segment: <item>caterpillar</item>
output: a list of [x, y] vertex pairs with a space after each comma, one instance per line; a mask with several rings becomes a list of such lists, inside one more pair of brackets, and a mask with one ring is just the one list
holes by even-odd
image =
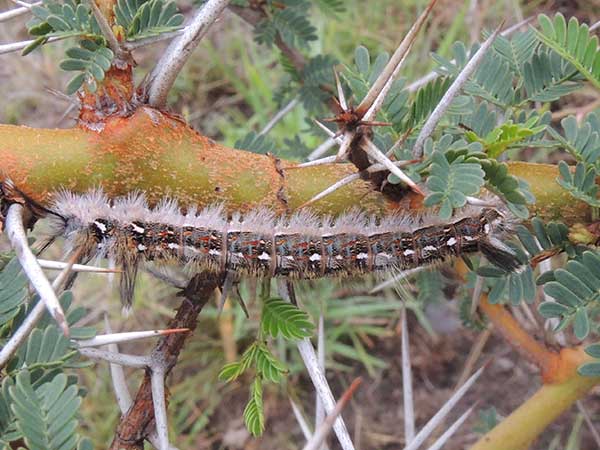
[[320, 218], [303, 210], [287, 217], [278, 217], [267, 209], [258, 209], [243, 215], [238, 213], [227, 217], [222, 206], [214, 205], [199, 211], [193, 208], [183, 213], [175, 200], [166, 199], [151, 209], [141, 193], [111, 200], [99, 188], [85, 194], [76, 194], [66, 191], [56, 193], [48, 215], [51, 219], [50, 238], [65, 237], [69, 251], [78, 251], [83, 258], [106, 257], [112, 259], [123, 271], [121, 282], [121, 296], [126, 305], [131, 302], [138, 266], [145, 261], [181, 265], [192, 273], [207, 271], [217, 274], [232, 273], [242, 275], [301, 278], [314, 278], [332, 276], [348, 276], [399, 269], [403, 270], [443, 261], [450, 258], [477, 252], [481, 252], [493, 263], [509, 271], [518, 270], [520, 263], [514, 251], [503, 242], [509, 231], [512, 217], [500, 207], [467, 207], [448, 222], [442, 222], [434, 215], [393, 214], [379, 218], [352, 211], [335, 218]]

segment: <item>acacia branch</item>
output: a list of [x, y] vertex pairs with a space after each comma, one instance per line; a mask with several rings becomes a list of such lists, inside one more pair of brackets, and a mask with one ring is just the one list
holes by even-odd
[[[110, 198], [138, 190], [143, 191], [151, 203], [156, 203], [167, 194], [177, 198], [182, 207], [194, 205], [200, 207], [221, 202], [228, 211], [244, 211], [264, 205], [280, 213], [291, 212], [339, 180], [357, 171], [351, 164], [331, 164], [299, 168], [292, 162], [222, 146], [203, 136], [176, 119], [149, 108], [141, 108], [128, 118], [109, 118], [100, 134], [81, 128], [65, 130], [34, 129], [20, 126], [0, 125], [0, 179], [8, 177], [30, 197], [44, 205], [50, 205], [51, 193], [65, 187], [81, 193], [101, 185]], [[510, 173], [525, 180], [536, 198], [536, 204], [531, 207], [533, 213], [544, 220], [559, 219], [565, 223], [590, 222], [590, 209], [587, 204], [577, 201], [555, 181], [560, 174], [554, 165], [515, 162], [508, 165]], [[409, 193], [402, 197], [393, 197], [374, 190], [369, 182], [358, 179], [311, 205], [311, 209], [320, 214], [338, 214], [358, 204], [366, 212], [384, 214], [398, 208], [408, 209], [420, 206], [419, 198]]]
[[[151, 370], [147, 369], [129, 412], [122, 416], [110, 448], [112, 450], [143, 450], [143, 442], [154, 432], [155, 428], [152, 392], [162, 392], [156, 384], [156, 377], [153, 387]], [[209, 299], [213, 291], [219, 284], [221, 280], [214, 277], [209, 277], [205, 274], [200, 274], [194, 277], [182, 294], [184, 298], [174, 317], [168, 324], [168, 328], [186, 328], [192, 331], [196, 328], [198, 315]], [[158, 342], [150, 357], [154, 363], [161, 362], [161, 372], [166, 376], [173, 368], [183, 347], [185, 340], [189, 333], [177, 333], [165, 336]], [[166, 426], [161, 422], [161, 427]]]

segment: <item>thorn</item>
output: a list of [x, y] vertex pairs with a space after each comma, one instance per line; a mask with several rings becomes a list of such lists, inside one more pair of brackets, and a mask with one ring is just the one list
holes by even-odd
[[329, 195], [344, 186], [360, 178], [360, 173], [356, 172], [343, 178], [326, 189], [317, 194], [313, 197], [298, 207], [298, 209], [304, 208]]
[[306, 441], [310, 440], [312, 436], [312, 433], [301, 411], [297, 404], [293, 401], [291, 397], [289, 397], [289, 401], [292, 408], [292, 410], [301, 430]]
[[165, 389], [164, 385], [165, 381], [165, 372], [163, 368], [154, 368], [153, 366], [151, 374], [151, 383], [152, 399], [157, 438], [160, 450], [169, 449], [168, 429], [167, 410], [165, 396]]
[[[304, 338], [296, 344], [312, 382], [322, 402], [326, 412], [330, 414], [335, 410], [335, 401], [332, 392], [322, 371], [320, 370], [317, 357], [313, 346], [311, 342], [308, 338]], [[334, 431], [343, 450], [354, 450], [354, 446], [342, 417], [338, 415], [333, 425]]]
[[[114, 393], [121, 412], [124, 415], [129, 409], [133, 402], [131, 395], [128, 388], [123, 368], [121, 365], [111, 363], [109, 364], [110, 372]], [[105, 312], [104, 316], [105, 330], [106, 334], [111, 334], [112, 330], [109, 321], [108, 316]], [[119, 352], [118, 346], [115, 344], [108, 344], [107, 348], [110, 352], [117, 353]]]
[[391, 87], [393, 80], [397, 75], [417, 35], [431, 11], [437, 0], [431, 0], [429, 4], [410, 29], [388, 62], [363, 99], [355, 110], [358, 116], [367, 120], [374, 118], [381, 107], [387, 93]]
[[400, 170], [384, 153], [380, 151], [370, 139], [364, 138], [361, 143], [361, 148], [370, 156], [377, 161], [385, 166], [388, 170], [411, 188], [415, 192], [423, 196], [426, 194], [418, 187], [416, 183]]
[[[331, 164], [335, 163], [337, 158], [334, 154], [334, 156], [330, 156], [298, 164], [298, 165], [291, 167], [287, 168], [287, 170], [296, 168], [300, 168], [320, 165]], [[335, 146], [335, 141], [332, 140], [332, 141]]]
[[456, 391], [450, 398], [427, 423], [417, 434], [413, 440], [403, 449], [406, 450], [417, 450], [423, 443], [427, 439], [428, 439], [437, 426], [441, 423], [459, 401], [473, 385], [481, 375], [486, 367], [490, 363], [486, 363], [476, 372], [471, 376], [467, 382]]
[[354, 138], [355, 134], [354, 132], [344, 131], [343, 139], [341, 143], [338, 151], [336, 155], [336, 162], [339, 162], [348, 158], [348, 151], [352, 142]]
[[82, 348], [78, 349], [79, 353], [88, 358], [98, 360], [104, 360], [111, 363], [134, 368], [145, 368], [150, 367], [152, 362], [150, 357], [146, 356], [140, 356], [108, 351], [100, 350], [92, 348]]
[[177, 333], [181, 333], [191, 331], [187, 328], [179, 328], [177, 329], [154, 330], [130, 332], [116, 333], [111, 333], [102, 335], [98, 335], [93, 338], [84, 340], [72, 340], [79, 348], [93, 347], [132, 341], [143, 339], [168, 335]]
[[308, 161], [312, 161], [317, 159], [327, 152], [330, 148], [334, 146], [336, 141], [333, 138], [329, 137], [328, 139], [321, 144], [307, 156]]
[[64, 313], [54, 290], [38, 263], [36, 258], [29, 247], [23, 223], [23, 206], [15, 203], [9, 207], [5, 224], [5, 229], [11, 244], [22, 267], [30, 282], [40, 297], [40, 301], [44, 303], [50, 315], [57, 323], [65, 336], [69, 336], [69, 328]]
[[439, 122], [468, 79], [480, 65], [503, 25], [503, 22], [483, 44], [458, 75], [448, 89], [440, 101], [423, 126], [417, 138], [413, 147], [413, 155], [416, 159], [422, 156], [424, 143], [431, 135]]
[[410, 349], [406, 307], [404, 306], [401, 313], [401, 347], [402, 369], [403, 396], [405, 437], [405, 441], [410, 442], [414, 439], [415, 433], [415, 414], [413, 396], [412, 374], [410, 354]]
[[[103, 273], [120, 273], [123, 271], [119, 269], [111, 269], [91, 266], [79, 264], [72, 264], [71, 270], [74, 272], [80, 272]], [[41, 267], [45, 269], [56, 270], [62, 270], [68, 267], [69, 264], [64, 262], [50, 260], [38, 259], [38, 262]]]
[[[333, 139], [337, 139], [340, 135], [338, 130], [338, 132], [334, 132], [331, 130], [320, 121], [316, 119], [312, 119], [329, 137]], [[325, 122], [333, 121], [334, 120], [326, 119], [321, 119]]]
[[334, 69], [333, 71], [335, 79], [337, 90], [338, 95], [339, 103], [343, 111], [347, 111], [348, 110], [348, 106], [346, 101], [345, 96], [337, 71]]
[[348, 403], [362, 382], [362, 378], [359, 377], [354, 379], [354, 380], [348, 388], [342, 395], [340, 399], [336, 404], [334, 408], [327, 416], [323, 422], [315, 431], [314, 435], [304, 447], [303, 450], [318, 450], [331, 430], [337, 418], [342, 412], [347, 403]]
[[467, 409], [467, 411], [460, 416], [435, 442], [428, 450], [441, 450], [446, 443], [452, 436], [460, 427], [472, 413], [476, 409], [479, 404], [479, 401], [476, 401], [474, 405]]

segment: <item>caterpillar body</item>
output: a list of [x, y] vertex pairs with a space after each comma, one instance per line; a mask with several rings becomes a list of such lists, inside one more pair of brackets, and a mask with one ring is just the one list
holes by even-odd
[[433, 216], [420, 216], [396, 214], [380, 218], [370, 217], [357, 212], [350, 212], [335, 219], [319, 218], [308, 212], [300, 212], [287, 217], [277, 217], [267, 209], [259, 209], [244, 215], [235, 214], [228, 219], [221, 206], [213, 206], [200, 211], [192, 209], [183, 214], [174, 200], [164, 200], [154, 208], [149, 208], [142, 194], [135, 194], [112, 201], [98, 189], [82, 195], [65, 192], [57, 193], [50, 209], [52, 218], [51, 237], [65, 236], [70, 249], [79, 251], [83, 258], [106, 257], [114, 260], [123, 270], [121, 291], [124, 302], [131, 302], [136, 273], [142, 261], [182, 265], [193, 273], [208, 271], [220, 274], [231, 272], [256, 276], [311, 278], [331, 276], [345, 276], [398, 269], [402, 270], [430, 264], [466, 254], [481, 252], [492, 262], [510, 271], [517, 269], [520, 264], [513, 250], [503, 242], [510, 219], [500, 207], [467, 208], [449, 222], [442, 223]]

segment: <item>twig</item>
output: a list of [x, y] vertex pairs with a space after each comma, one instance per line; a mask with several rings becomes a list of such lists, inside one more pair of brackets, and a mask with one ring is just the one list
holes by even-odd
[[23, 219], [22, 215], [24, 210], [22, 205], [15, 203], [10, 206], [7, 214], [5, 226], [7, 235], [19, 261], [27, 277], [45, 305], [49, 313], [59, 325], [65, 335], [68, 336], [69, 330], [67, 322], [64, 313], [54, 290], [39, 265], [35, 256], [31, 251], [28, 245], [27, 239], [23, 224]]
[[292, 100], [278, 112], [275, 115], [265, 126], [258, 134], [260, 136], [267, 134], [272, 128], [299, 104], [300, 102], [298, 98], [295, 98]]
[[413, 396], [412, 375], [410, 355], [409, 344], [409, 336], [407, 322], [407, 317], [406, 308], [403, 306], [401, 314], [401, 335], [402, 373], [403, 397], [404, 416], [405, 436], [405, 441], [410, 442], [414, 439], [415, 433], [415, 421]]
[[422, 155], [424, 143], [431, 135], [442, 117], [471, 75], [480, 65], [499, 32], [501, 28], [500, 25], [483, 44], [462, 70], [448, 89], [440, 101], [423, 126], [417, 138], [413, 147], [413, 156], [419, 159]]
[[427, 423], [419, 432], [415, 437], [403, 450], [417, 450], [420, 446], [430, 435], [435, 429], [444, 419], [447, 415], [481, 375], [486, 367], [484, 366], [477, 371], [462, 387], [453, 394], [450, 398]]
[[[152, 424], [154, 419], [152, 397], [151, 375], [147, 370], [132, 406], [119, 422], [110, 450], [138, 450], [143, 448], [143, 440], [151, 436], [155, 428]], [[184, 298], [174, 318], [170, 321], [168, 328], [172, 329], [179, 328], [187, 328], [193, 331], [197, 323], [197, 316], [208, 301], [211, 294], [221, 280], [210, 274], [197, 274], [183, 292]], [[154, 349], [150, 358], [152, 362], [160, 361], [166, 376], [176, 363], [178, 356], [189, 333], [177, 333], [161, 337]], [[157, 369], [157, 365], [153, 364], [153, 370]]]
[[147, 90], [148, 94], [148, 104], [156, 108], [163, 108], [166, 104], [168, 94], [177, 76], [195, 48], [206, 34], [209, 28], [217, 19], [229, 3], [229, 0], [208, 0], [200, 9], [191, 24], [187, 26], [182, 34], [172, 41], [150, 74]]
[[318, 450], [331, 430], [336, 420], [363, 380], [360, 378], [356, 378], [345, 392], [344, 392], [332, 411], [328, 415], [324, 421], [315, 432], [313, 436], [304, 447], [303, 450]]

